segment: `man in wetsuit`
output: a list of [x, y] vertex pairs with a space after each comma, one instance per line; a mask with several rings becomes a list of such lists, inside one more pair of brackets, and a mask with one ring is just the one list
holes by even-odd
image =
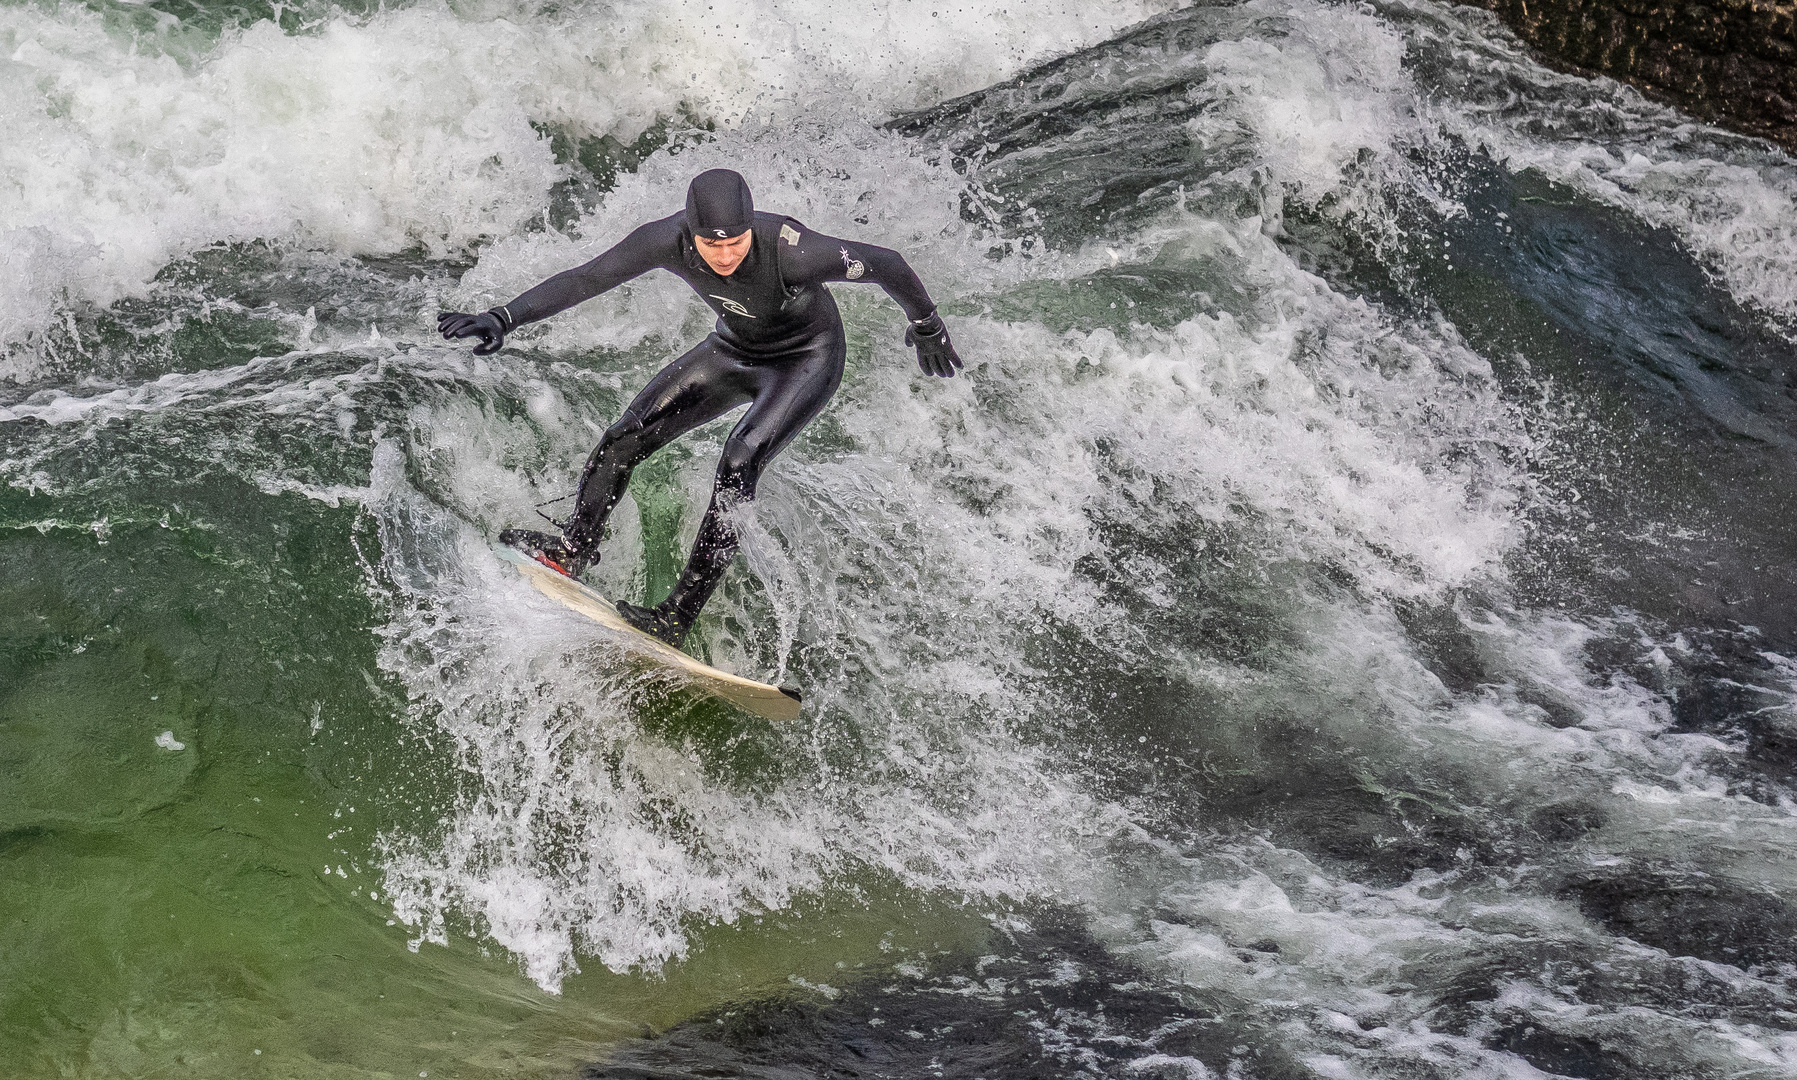
[[762, 470], [823, 408], [841, 382], [846, 354], [846, 333], [826, 282], [879, 283], [911, 320], [905, 335], [925, 373], [950, 378], [962, 364], [925, 288], [903, 258], [893, 250], [818, 235], [789, 217], [754, 211], [750, 190], [739, 173], [715, 168], [691, 181], [684, 211], [639, 227], [614, 247], [582, 266], [551, 277], [508, 303], [480, 314], [441, 312], [437, 326], [445, 338], [480, 337], [477, 355], [499, 350], [506, 334], [519, 325], [551, 316], [656, 268], [685, 280], [719, 315], [714, 333], [654, 376], [602, 438], [586, 463], [577, 488], [575, 510], [560, 536], [520, 529], [504, 530], [499, 538], [573, 578], [597, 561], [599, 540], [635, 466], [673, 439], [743, 404], [750, 405], [725, 442], [711, 499], [686, 566], [667, 599], [651, 609], [621, 601], [616, 608], [634, 627], [679, 647], [736, 553], [738, 538], [729, 512], [754, 496]]

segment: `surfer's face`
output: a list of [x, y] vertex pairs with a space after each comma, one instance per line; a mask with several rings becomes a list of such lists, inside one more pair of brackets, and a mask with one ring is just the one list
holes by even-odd
[[737, 236], [727, 239], [717, 239], [695, 236], [694, 240], [700, 254], [710, 268], [720, 276], [730, 276], [748, 254], [753, 240], [753, 230], [746, 230]]

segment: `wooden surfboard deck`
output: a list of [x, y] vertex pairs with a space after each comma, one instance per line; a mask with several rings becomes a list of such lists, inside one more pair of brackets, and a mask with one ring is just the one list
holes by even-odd
[[505, 544], [494, 544], [495, 551], [518, 568], [537, 590], [606, 628], [643, 660], [673, 671], [694, 688], [730, 702], [750, 712], [776, 722], [796, 719], [802, 707], [798, 690], [762, 683], [716, 669], [677, 649], [632, 627], [617, 611], [613, 604], [598, 592], [542, 564], [526, 554]]

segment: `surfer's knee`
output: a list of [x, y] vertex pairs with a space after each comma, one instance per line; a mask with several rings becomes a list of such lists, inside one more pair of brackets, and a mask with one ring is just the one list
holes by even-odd
[[602, 436], [601, 445], [636, 439], [640, 436], [644, 429], [643, 421], [634, 413], [627, 409], [614, 424], [609, 427]]
[[769, 445], [760, 440], [733, 437], [726, 441], [718, 466], [718, 487], [734, 490], [746, 497], [752, 497], [760, 473], [769, 455]]
[[592, 461], [596, 463], [602, 458], [622, 459], [627, 463], [633, 465], [646, 455], [643, 443], [644, 424], [633, 413], [626, 411], [620, 419], [605, 431], [592, 456]]

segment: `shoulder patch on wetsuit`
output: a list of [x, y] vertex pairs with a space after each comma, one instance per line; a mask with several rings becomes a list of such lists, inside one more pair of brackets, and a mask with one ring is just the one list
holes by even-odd
[[800, 233], [789, 224], [782, 224], [779, 231], [779, 237], [790, 246], [797, 246], [800, 239]]
[[845, 267], [845, 275], [848, 280], [855, 280], [861, 278], [865, 272], [865, 267], [862, 261], [853, 257], [847, 247], [842, 247], [839, 252]]

